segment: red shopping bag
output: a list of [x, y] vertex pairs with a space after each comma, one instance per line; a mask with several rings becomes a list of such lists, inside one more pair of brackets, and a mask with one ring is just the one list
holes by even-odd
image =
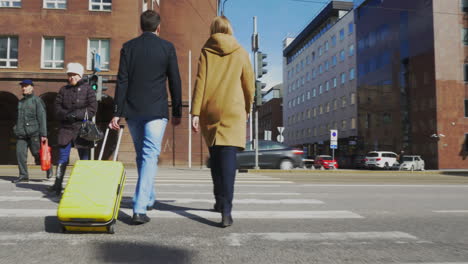
[[41, 143], [41, 147], [39, 152], [40, 156], [41, 168], [42, 171], [48, 171], [51, 167], [51, 148], [48, 144], [47, 140]]

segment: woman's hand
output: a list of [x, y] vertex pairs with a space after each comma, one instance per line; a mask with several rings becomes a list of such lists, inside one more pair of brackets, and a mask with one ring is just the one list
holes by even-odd
[[110, 122], [108, 126], [111, 129], [115, 130], [119, 130], [120, 129], [119, 120], [120, 122], [120, 117], [113, 117], [113, 118]]
[[192, 119], [192, 131], [196, 133], [200, 132], [199, 131], [199, 116], [193, 116]]

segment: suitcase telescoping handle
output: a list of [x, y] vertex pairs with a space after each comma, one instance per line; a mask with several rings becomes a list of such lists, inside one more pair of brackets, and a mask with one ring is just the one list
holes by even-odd
[[[117, 159], [118, 154], [122, 136], [124, 127], [125, 126], [121, 125], [120, 126], [118, 137], [117, 146], [114, 155], [113, 161], [116, 161]], [[103, 155], [104, 148], [105, 148], [109, 132], [109, 128], [107, 128], [105, 134], [98, 159], [99, 160], [101, 160]]]

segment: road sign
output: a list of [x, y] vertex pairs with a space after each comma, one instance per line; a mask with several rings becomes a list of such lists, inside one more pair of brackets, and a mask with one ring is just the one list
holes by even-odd
[[331, 144], [330, 147], [332, 149], [337, 149], [337, 144]]
[[337, 141], [338, 139], [338, 131], [336, 130], [330, 130], [330, 140], [333, 141], [333, 140]]
[[272, 135], [272, 131], [266, 130], [264, 132], [264, 140], [271, 140]]
[[278, 135], [277, 137], [277, 141], [281, 143], [284, 142], [284, 136], [282, 135]]
[[284, 130], [284, 127], [277, 127], [277, 128], [280, 134], [281, 132], [281, 135]]

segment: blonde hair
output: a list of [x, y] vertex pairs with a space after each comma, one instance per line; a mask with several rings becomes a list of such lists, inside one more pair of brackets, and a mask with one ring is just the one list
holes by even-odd
[[213, 19], [213, 20], [210, 27], [211, 34], [219, 33], [230, 34], [228, 35], [233, 35], [233, 30], [230, 21], [224, 16], [218, 16]]

